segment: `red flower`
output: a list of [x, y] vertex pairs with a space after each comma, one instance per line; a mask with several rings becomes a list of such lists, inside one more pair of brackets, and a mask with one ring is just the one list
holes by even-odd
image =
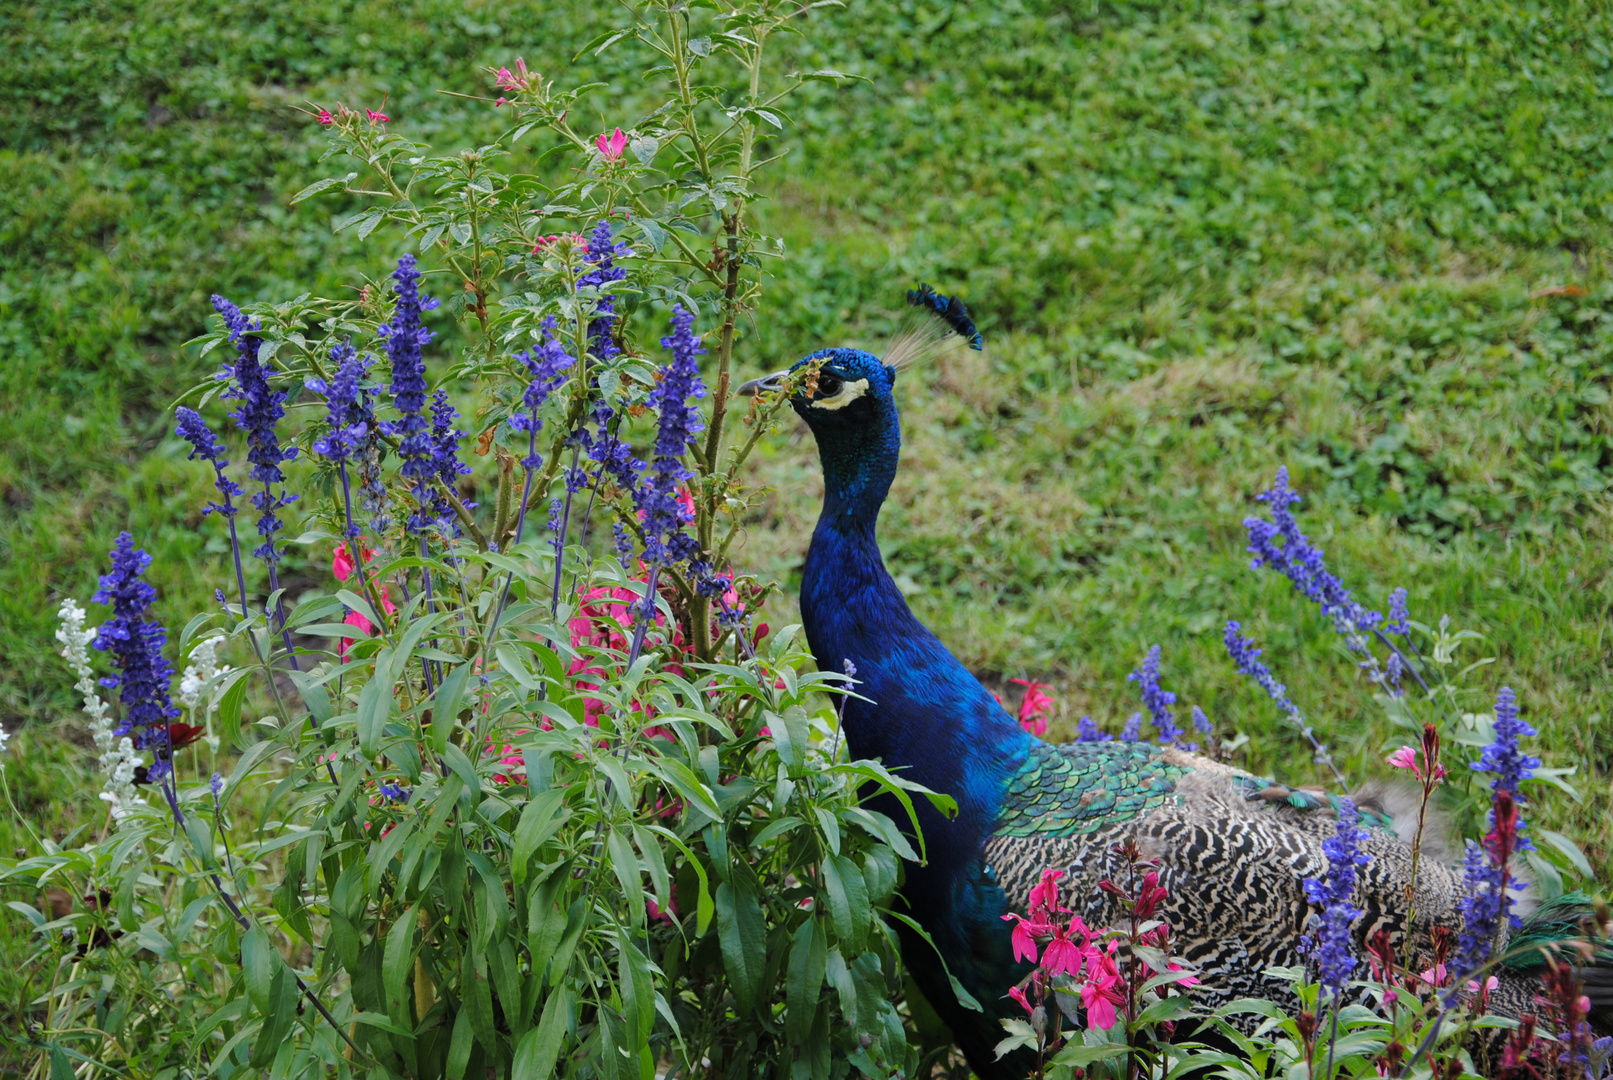
[[1034, 1013], [1034, 1008], [1020, 987], [1016, 986], [1009, 989], [1009, 997], [1015, 1001], [1029, 1014]]
[[1053, 711], [1054, 701], [1046, 691], [1051, 685], [1031, 680], [1015, 678], [1010, 682], [1026, 687], [1018, 718], [1022, 726], [1029, 732], [1038, 737], [1045, 735], [1048, 726], [1047, 717]]
[[366, 109], [367, 118], [371, 124], [384, 123], [389, 122], [390, 117], [382, 112]]
[[170, 748], [176, 750], [191, 745], [200, 739], [205, 733], [205, 727], [192, 725], [172, 721], [169, 725]]
[[324, 126], [330, 126], [334, 124], [335, 120], [330, 111], [326, 109], [321, 109], [317, 117], [318, 123]]

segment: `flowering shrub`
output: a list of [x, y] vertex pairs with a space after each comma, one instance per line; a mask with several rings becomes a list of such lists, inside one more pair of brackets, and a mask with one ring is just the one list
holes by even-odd
[[[793, 628], [771, 633], [757, 619], [766, 591], [729, 564], [746, 497], [737, 476], [780, 402], [730, 414], [735, 329], [755, 300], [759, 258], [777, 251], [749, 220], [757, 126], [779, 126], [778, 101], [808, 76], [774, 77], [765, 43], [792, 12], [763, 1], [716, 15], [675, 4], [643, 4], [609, 45], [644, 49], [668, 92], [637, 124], [594, 138], [569, 126], [581, 98], [519, 62], [490, 74], [516, 126], [497, 144], [446, 156], [402, 138], [378, 108], [316, 107], [315, 118], [366, 172], [311, 185], [369, 202], [342, 224], [364, 236], [390, 221], [418, 244], [350, 300], [307, 298], [244, 310], [215, 296], [222, 325], [201, 343], [230, 357], [176, 414], [176, 432], [213, 474], [235, 579], [173, 639], [151, 615], [150, 556], [125, 532], [94, 600], [110, 609], [93, 631], [77, 601], [63, 603], [59, 636], [105, 770], [105, 826], [0, 866], [4, 882], [86, 898], [35, 922], [46, 1009], [26, 1037], [43, 1068], [122, 1075], [635, 1076], [710, 1070], [736, 1077], [790, 1059], [799, 1078], [906, 1073], [916, 1061], [896, 1007], [903, 979], [893, 936], [879, 914], [922, 845], [913, 828], [861, 805], [875, 791], [950, 804], [840, 750], [833, 700], [852, 680], [815, 671]], [[563, 185], [496, 169], [532, 131], [573, 156]], [[278, 571], [288, 545], [311, 546], [332, 576], [295, 597]], [[244, 472], [218, 433], [215, 398], [226, 399], [246, 449]], [[671, 331], [643, 352], [627, 318], [636, 309]], [[464, 348], [439, 355], [432, 320], [459, 321]], [[246, 553], [235, 520], [249, 496], [258, 543]], [[468, 433], [497, 483], [483, 506]], [[256, 593], [246, 569], [260, 561], [268, 589]]]

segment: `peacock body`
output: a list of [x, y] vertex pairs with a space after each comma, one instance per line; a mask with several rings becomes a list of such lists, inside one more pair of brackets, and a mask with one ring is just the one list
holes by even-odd
[[[993, 1046], [1003, 1037], [997, 1017], [1017, 1014], [1005, 993], [1031, 969], [1014, 961], [1007, 912], [1027, 912], [1030, 890], [1045, 867], [1065, 870], [1063, 897], [1092, 926], [1119, 924], [1122, 910], [1096, 883], [1119, 872], [1113, 845], [1134, 838], [1148, 857], [1158, 859], [1176, 951], [1197, 967], [1206, 1004], [1286, 992], [1266, 969], [1299, 964], [1308, 906], [1302, 882], [1325, 871], [1322, 843], [1333, 833], [1334, 804], [1174, 748], [1119, 742], [1048, 745], [1032, 737], [912, 613], [883, 565], [874, 527], [899, 465], [900, 423], [893, 393], [897, 370], [864, 350], [831, 349], [806, 358], [819, 373], [793, 392], [791, 404], [816, 435], [825, 481], [824, 501], [804, 569], [800, 607], [807, 639], [821, 669], [838, 671], [855, 664], [859, 695], [844, 702], [843, 729], [852, 753], [900, 770], [905, 777], [957, 799], [957, 814], [946, 817], [921, 799], [917, 805], [929, 860], [908, 870], [900, 897], [935, 946], [902, 929], [904, 959], [924, 994], [949, 1026], [975, 1073], [986, 1080], [1025, 1076], [1023, 1062], [994, 1060]], [[1411, 881], [1409, 848], [1389, 827], [1387, 816], [1366, 805], [1362, 821], [1371, 825], [1355, 902], [1365, 913], [1355, 927], [1358, 941], [1382, 928], [1400, 945], [1410, 934], [1425, 941], [1435, 923], [1459, 928], [1460, 877], [1427, 859], [1416, 878], [1417, 927], [1404, 925], [1405, 885]], [[1527, 1007], [1539, 986], [1526, 974], [1512, 974], [1494, 996], [1499, 1009]], [[962, 1007], [948, 986], [948, 969], [986, 1009], [984, 1014]], [[782, 375], [752, 385], [771, 390], [784, 386]]]

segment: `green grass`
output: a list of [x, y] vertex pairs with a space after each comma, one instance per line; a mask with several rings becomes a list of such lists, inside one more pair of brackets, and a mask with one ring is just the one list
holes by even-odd
[[[1278, 582], [1248, 571], [1240, 523], [1279, 463], [1293, 468], [1306, 526], [1371, 605], [1403, 583], [1424, 622], [1446, 614], [1486, 635], [1485, 696], [1504, 681], [1518, 689], [1548, 764], [1576, 766], [1583, 803], [1543, 794], [1536, 820], [1579, 838], [1599, 868], [1613, 855], [1613, 681], [1610, 676], [1613, 287], [1604, 265], [1613, 231], [1613, 57], [1608, 13], [1587, 3], [1420, 2], [891, 4], [860, 0], [814, 16], [793, 64], [849, 70], [869, 81], [808, 90], [762, 217], [790, 249], [738, 354], [746, 371], [771, 370], [825, 343], [878, 343], [905, 288], [920, 278], [968, 298], [991, 344], [901, 378], [907, 450], [881, 533], [891, 567], [921, 616], [974, 668], [994, 678], [1034, 674], [1058, 686], [1067, 736], [1083, 712], [1115, 726], [1137, 707], [1124, 678], [1150, 643], [1163, 645], [1167, 685], [1252, 739], [1250, 764], [1309, 780], [1313, 771], [1272, 708], [1233, 673], [1219, 642], [1227, 617], [1254, 628], [1275, 668], [1357, 776], [1380, 771], [1385, 731], [1328, 626]], [[28, 724], [25, 800], [56, 836], [75, 815], [59, 776], [88, 765], [51, 635], [60, 596], [86, 598], [113, 535], [126, 526], [152, 551], [170, 625], [207, 604], [224, 543], [200, 514], [208, 480], [169, 435], [168, 403], [214, 366], [179, 346], [203, 328], [213, 290], [243, 301], [333, 291], [386, 268], [398, 239], [331, 233], [337, 203], [288, 204], [293, 191], [346, 165], [319, 161], [321, 131], [291, 108], [308, 100], [388, 105], [398, 131], [445, 147], [474, 144], [498, 129], [492, 110], [432, 90], [480, 91], [479, 66], [523, 57], [547, 75], [617, 77], [631, 63], [610, 53], [573, 73], [568, 60], [611, 14], [586, 4], [354, 3], [297, 9], [261, 3], [85, 0], [0, 13], [9, 62], [0, 71], [0, 680], [0, 724]], [[822, 490], [810, 441], [787, 433], [765, 447], [752, 478], [774, 490], [750, 523], [743, 562], [792, 585]], [[631, 119], [631, 84], [589, 100], [603, 127]], [[314, 570], [291, 562], [293, 588]], [[24, 841], [0, 823], [6, 850]]]

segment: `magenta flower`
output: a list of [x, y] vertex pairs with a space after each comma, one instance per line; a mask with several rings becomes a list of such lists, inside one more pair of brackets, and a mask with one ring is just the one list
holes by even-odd
[[[1417, 780], [1425, 779], [1425, 772], [1419, 757], [1419, 750], [1409, 745], [1404, 745], [1387, 757], [1386, 763], [1397, 769], [1412, 771]], [[1432, 779], [1436, 781], [1442, 780], [1446, 775], [1446, 768], [1441, 764], [1436, 762], [1433, 768]]]
[[1070, 910], [1059, 907], [1057, 882], [1064, 875], [1064, 871], [1049, 868], [1043, 870], [1040, 882], [1030, 892], [1028, 902], [1032, 918], [1040, 922], [1048, 922], [1053, 914]]
[[1027, 998], [1023, 990], [1019, 986], [1010, 988], [1008, 996], [1015, 1001], [1029, 1014], [1034, 1013], [1034, 1007]]
[[1109, 952], [1092, 951], [1086, 982], [1080, 988], [1080, 993], [1087, 1018], [1089, 1028], [1107, 1030], [1113, 1027], [1117, 1018], [1116, 1006], [1125, 1004], [1120, 988], [1121, 979], [1112, 954], [1117, 943], [1111, 942]]
[[524, 91], [532, 89], [538, 78], [530, 73], [522, 58], [517, 57], [516, 68], [513, 74], [508, 67], [500, 67], [495, 74], [495, 85], [497, 89], [511, 91]]
[[1047, 718], [1053, 708], [1053, 699], [1046, 692], [1050, 685], [1031, 680], [1015, 678], [1010, 682], [1026, 687], [1018, 718], [1023, 728], [1037, 737], [1045, 736], [1048, 726]]
[[[1047, 946], [1043, 954], [1040, 966], [1050, 977], [1066, 973], [1073, 978], [1078, 977], [1083, 964], [1089, 954], [1090, 933], [1078, 915], [1071, 919], [1067, 930], [1054, 927], [1053, 939]], [[1081, 935], [1081, 943], [1077, 945], [1074, 935]], [[1096, 951], [1091, 949], [1090, 954], [1096, 956]]]
[[618, 126], [609, 137], [603, 134], [596, 137], [595, 144], [599, 152], [607, 162], [614, 162], [621, 157], [627, 142], [627, 137]]
[[328, 109], [321, 109], [317, 117], [317, 122], [323, 126], [332, 126], [336, 121]]
[[1034, 963], [1038, 961], [1039, 951], [1036, 938], [1052, 933], [1053, 927], [1049, 924], [1030, 921], [1014, 912], [1001, 916], [1004, 921], [1018, 920], [1011, 936], [1015, 961], [1025, 960]]
[[390, 118], [387, 114], [374, 110], [366, 109], [367, 118], [371, 124], [384, 123], [389, 122]]

